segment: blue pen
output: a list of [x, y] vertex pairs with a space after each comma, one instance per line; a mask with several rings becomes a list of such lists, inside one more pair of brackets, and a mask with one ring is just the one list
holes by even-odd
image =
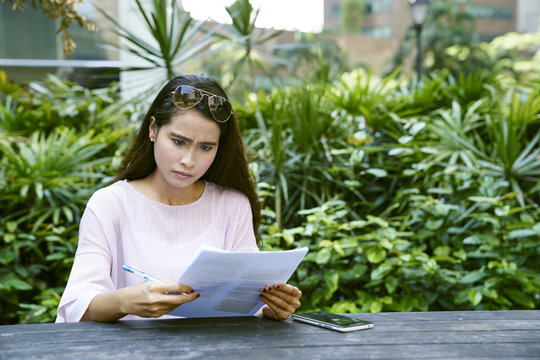
[[[164, 284], [164, 282], [143, 272], [143, 271], [137, 269], [131, 266], [127, 265], [123, 265], [124, 270], [133, 274], [148, 281], [161, 284]], [[183, 293], [167, 293], [170, 294], [176, 294], [183, 295], [187, 296], [188, 294], [181, 292]]]

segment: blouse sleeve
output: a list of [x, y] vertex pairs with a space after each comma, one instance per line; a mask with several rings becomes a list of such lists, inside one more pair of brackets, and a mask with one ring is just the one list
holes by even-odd
[[79, 235], [79, 242], [73, 266], [64, 292], [61, 299], [58, 309], [58, 315], [55, 322], [76, 322], [80, 320], [86, 311], [90, 303], [95, 296], [101, 293], [107, 293], [114, 290], [114, 286], [111, 278], [111, 269], [112, 255], [105, 235], [101, 225], [93, 211], [87, 207], [80, 222]]

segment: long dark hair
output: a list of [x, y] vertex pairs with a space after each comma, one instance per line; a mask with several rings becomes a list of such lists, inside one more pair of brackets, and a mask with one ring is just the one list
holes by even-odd
[[[187, 75], [177, 77], [169, 81], [158, 94], [150, 107], [129, 150], [123, 160], [121, 168], [113, 182], [125, 179], [130, 181], [144, 178], [152, 173], [156, 167], [153, 146], [153, 142], [149, 141], [149, 128], [152, 115], [158, 128], [169, 123], [172, 117], [179, 109], [174, 105], [172, 93], [179, 85], [188, 85], [228, 99], [227, 95], [221, 87], [214, 79], [200, 75]], [[261, 240], [259, 229], [261, 218], [259, 201], [255, 189], [254, 181], [248, 169], [246, 154], [234, 110], [228, 121], [221, 123], [216, 121], [220, 128], [220, 136], [217, 154], [211, 166], [201, 178], [221, 186], [238, 190], [248, 197], [253, 215], [253, 226], [257, 244], [260, 244]], [[208, 97], [204, 96], [201, 102], [192, 108], [210, 120], [215, 121], [207, 105]]]

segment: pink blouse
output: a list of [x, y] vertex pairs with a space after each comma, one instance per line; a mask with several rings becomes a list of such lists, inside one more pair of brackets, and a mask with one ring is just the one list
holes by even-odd
[[[230, 251], [258, 251], [253, 231], [251, 207], [249, 201], [245, 195], [235, 190], [226, 188], [207, 182], [202, 195], [198, 200], [188, 205], [176, 206], [166, 205], [149, 199], [124, 180], [99, 190], [90, 198], [80, 223], [78, 248], [68, 282], [59, 304], [56, 322], [73, 322], [80, 321], [91, 301], [97, 295], [140, 283], [141, 279], [123, 270], [122, 265], [127, 264], [154, 276], [163, 276], [172, 280], [176, 280], [197, 250], [203, 244]], [[121, 319], [140, 319], [136, 316], [129, 315]]]

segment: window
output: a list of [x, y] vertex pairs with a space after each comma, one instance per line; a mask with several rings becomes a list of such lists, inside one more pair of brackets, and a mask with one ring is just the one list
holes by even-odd
[[379, 38], [386, 37], [391, 37], [392, 35], [392, 28], [389, 26], [376, 26], [378, 27], [374, 27], [366, 28], [362, 29], [361, 33], [368, 36], [371, 36]]
[[512, 21], [513, 17], [513, 13], [512, 9], [508, 8], [496, 7], [483, 5], [467, 4], [467, 11], [475, 17], [481, 19], [489, 19], [501, 21]]
[[330, 17], [333, 18], [340, 18], [341, 14], [340, 4], [334, 3], [330, 5]]
[[366, 0], [365, 3], [365, 13], [368, 14], [373, 14], [389, 12], [392, 10], [392, 0]]
[[[76, 44], [76, 48], [70, 58], [65, 58], [63, 51], [63, 43], [57, 33], [58, 21], [47, 18], [40, 8], [35, 9], [29, 5], [24, 11], [13, 11], [11, 3], [0, 2], [0, 69], [5, 70], [11, 80], [16, 82], [29, 81], [39, 79], [48, 73], [57, 73], [83, 84], [97, 87], [104, 84], [94, 81], [90, 82], [89, 78], [106, 73], [109, 78], [102, 76], [105, 82], [116, 81], [118, 77], [118, 69], [117, 53], [108, 50], [103, 46], [112, 38], [103, 29], [103, 24], [98, 23], [98, 27], [102, 31], [92, 32], [80, 27], [76, 24], [72, 24], [69, 29]], [[77, 8], [78, 13], [88, 18], [95, 23], [100, 20], [96, 10], [88, 4], [80, 4]], [[100, 4], [115, 12], [117, 1], [99, 0]]]
[[42, 12], [29, 6], [24, 12], [11, 10], [13, 4], [0, 2], [0, 58], [5, 58], [20, 59], [27, 58], [56, 59], [58, 55], [56, 32], [56, 23], [46, 18]]

